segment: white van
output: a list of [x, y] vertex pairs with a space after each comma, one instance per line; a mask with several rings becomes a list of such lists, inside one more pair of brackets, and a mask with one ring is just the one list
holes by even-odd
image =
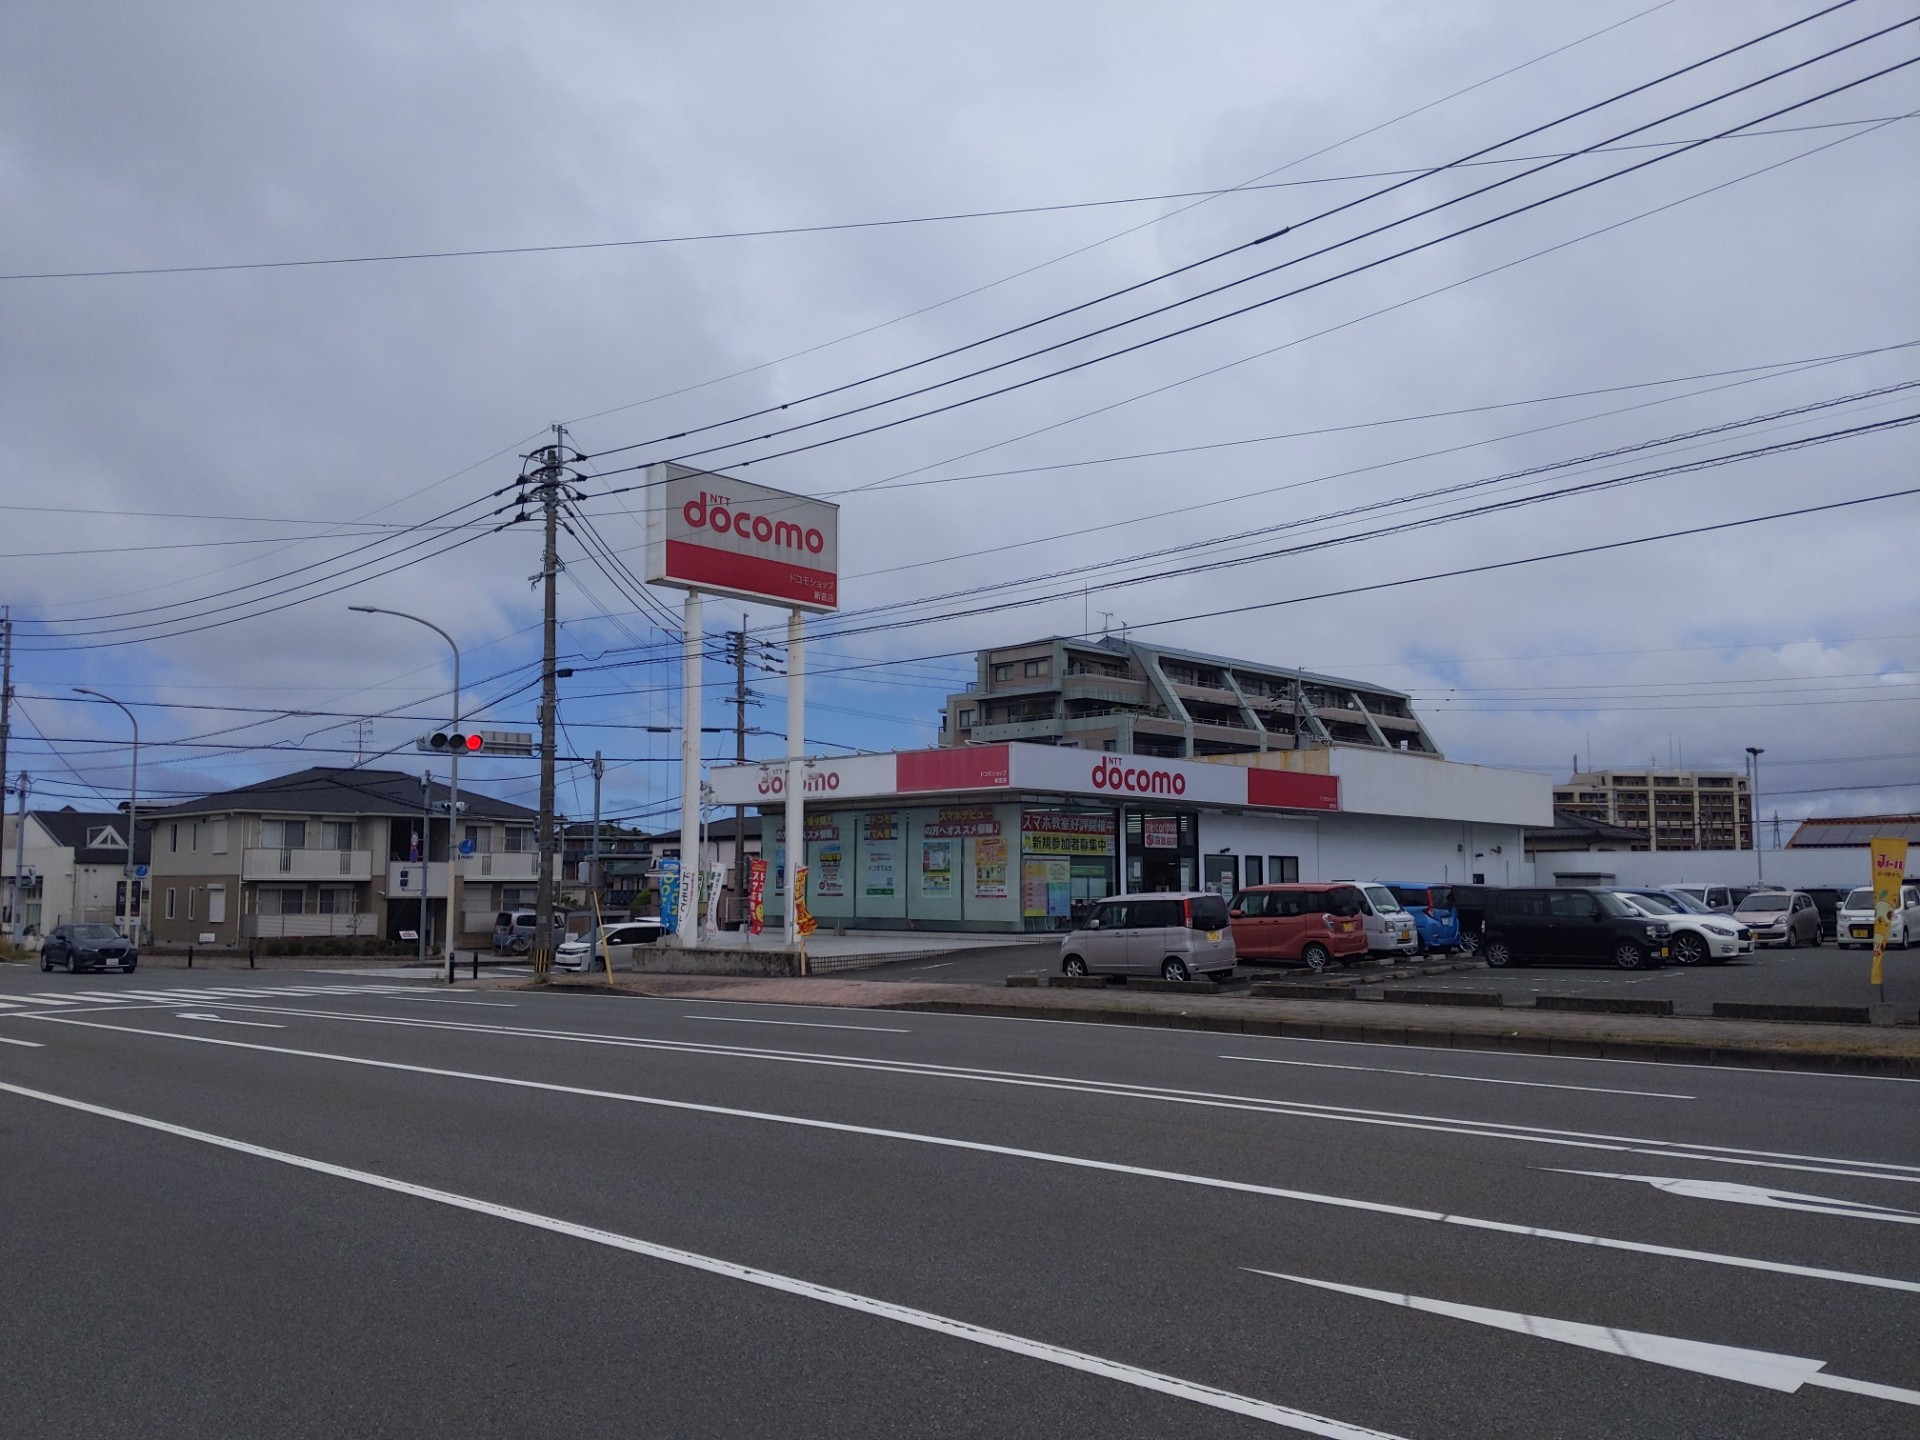
[[1664, 890], [1683, 893], [1705, 906], [1708, 910], [1731, 916], [1735, 908], [1736, 901], [1732, 888], [1726, 885], [1701, 882], [1665, 883], [1657, 888]]
[[1377, 957], [1418, 953], [1418, 941], [1415, 921], [1385, 884], [1377, 881], [1348, 881], [1335, 883], [1350, 885], [1361, 893], [1362, 901], [1361, 913], [1365, 923], [1369, 953]]

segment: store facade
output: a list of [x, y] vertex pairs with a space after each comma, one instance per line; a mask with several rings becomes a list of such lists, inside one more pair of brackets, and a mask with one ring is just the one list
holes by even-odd
[[[1507, 860], [1519, 861], [1526, 816], [1550, 810], [1550, 778], [1489, 771], [1500, 794], [1475, 798], [1455, 784], [1463, 803], [1435, 804], [1432, 767], [1477, 771], [1421, 756], [1373, 756], [1374, 770], [1345, 780], [1341, 774], [1109, 754], [1048, 746], [1010, 744], [807, 761], [805, 833], [808, 907], [823, 926], [1048, 932], [1065, 928], [1094, 900], [1122, 891], [1231, 890], [1264, 881], [1334, 878], [1466, 879], [1474, 866], [1499, 859], [1497, 883], [1518, 883]], [[771, 763], [718, 768], [710, 776], [715, 804], [759, 806], [770, 893], [782, 899], [784, 765]], [[1393, 803], [1394, 786], [1377, 771], [1396, 762], [1425, 768], [1407, 773], [1412, 814], [1350, 812], [1343, 804], [1343, 785], [1369, 804]]]

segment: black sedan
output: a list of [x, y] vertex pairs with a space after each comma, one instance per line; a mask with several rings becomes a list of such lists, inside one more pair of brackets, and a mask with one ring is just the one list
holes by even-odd
[[109, 925], [102, 923], [80, 923], [57, 926], [44, 941], [40, 957], [41, 969], [46, 972], [59, 963], [71, 972], [112, 969], [132, 972], [137, 968], [138, 954], [135, 944], [119, 934]]

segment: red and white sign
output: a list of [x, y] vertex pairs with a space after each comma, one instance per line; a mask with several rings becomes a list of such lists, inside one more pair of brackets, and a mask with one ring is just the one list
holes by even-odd
[[832, 503], [666, 462], [647, 467], [647, 578], [650, 583], [731, 596], [815, 612], [835, 611], [838, 605], [838, 507]]
[[[1048, 792], [1136, 806], [1158, 804], [1339, 811], [1339, 780], [1334, 776], [1016, 743], [811, 761], [806, 786], [807, 799], [897, 797], [964, 792]], [[772, 761], [765, 765], [733, 766], [711, 772], [716, 804], [776, 804], [784, 795], [784, 765]]]

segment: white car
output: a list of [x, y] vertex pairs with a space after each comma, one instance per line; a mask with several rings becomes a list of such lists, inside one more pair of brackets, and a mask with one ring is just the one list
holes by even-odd
[[1751, 929], [1722, 914], [1707, 909], [1702, 902], [1686, 892], [1648, 891], [1614, 891], [1629, 905], [1651, 918], [1665, 921], [1670, 931], [1670, 960], [1679, 965], [1717, 964], [1753, 954], [1755, 946]]
[[[1853, 889], [1841, 903], [1836, 914], [1837, 941], [1842, 948], [1872, 948], [1875, 917], [1873, 888], [1869, 886]], [[1889, 918], [1888, 946], [1903, 948], [1920, 940], [1920, 887], [1904, 885], [1901, 891], [1899, 907], [1893, 910]]]
[[1669, 894], [1683, 894], [1697, 902], [1707, 911], [1731, 916], [1736, 906], [1732, 888], [1723, 884], [1700, 882], [1668, 882], [1654, 888]]
[[[664, 924], [657, 918], [638, 919], [606, 925], [605, 942], [612, 965], [617, 969], [631, 965], [633, 947], [655, 944], [666, 931]], [[591, 930], [582, 936], [570, 938], [557, 947], [553, 961], [555, 969], [585, 972], [602, 965], [598, 930]]]
[[1351, 886], [1360, 892], [1362, 899], [1361, 913], [1365, 925], [1369, 952], [1373, 955], [1411, 955], [1417, 953], [1419, 945], [1416, 927], [1412, 916], [1386, 885], [1376, 881], [1347, 881], [1334, 883]]

